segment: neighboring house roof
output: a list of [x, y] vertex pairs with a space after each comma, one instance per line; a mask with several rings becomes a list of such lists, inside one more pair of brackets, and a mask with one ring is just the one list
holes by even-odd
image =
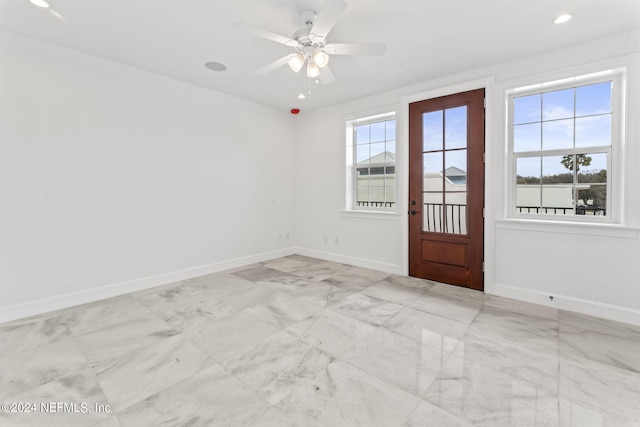
[[386, 152], [381, 153], [370, 158], [369, 158], [357, 163], [358, 165], [363, 164], [380, 164], [394, 162], [395, 160], [395, 154], [390, 152]]
[[454, 166], [451, 166], [445, 170], [445, 176], [449, 177], [466, 176], [466, 172]]

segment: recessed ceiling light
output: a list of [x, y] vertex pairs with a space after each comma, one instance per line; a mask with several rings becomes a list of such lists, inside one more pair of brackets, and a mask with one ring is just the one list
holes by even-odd
[[300, 99], [305, 99], [306, 97], [306, 95], [302, 93], [301, 93], [297, 95], [297, 98]]
[[224, 64], [217, 62], [207, 62], [206, 64], [205, 62], [205, 67], [213, 71], [218, 71], [218, 72], [227, 70], [227, 68]]
[[50, 6], [50, 5], [47, 1], [43, 0], [30, 0], [31, 3], [36, 6], [44, 8], [49, 8]]
[[555, 24], [561, 24], [567, 22], [572, 19], [573, 15], [572, 13], [565, 13], [567, 14], [562, 14], [556, 17], [552, 22]]

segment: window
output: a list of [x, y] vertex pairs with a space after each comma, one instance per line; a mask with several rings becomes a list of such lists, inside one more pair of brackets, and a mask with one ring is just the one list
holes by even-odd
[[347, 122], [347, 155], [348, 177], [347, 181], [348, 207], [354, 210], [395, 210], [395, 167], [396, 145], [396, 122], [394, 112], [353, 120]]
[[619, 217], [620, 212], [611, 212], [616, 208], [611, 194], [619, 189], [613, 187], [612, 172], [616, 172], [614, 158], [619, 155], [621, 114], [618, 105], [620, 97], [619, 75], [610, 74], [597, 78], [579, 77], [567, 82], [541, 84], [536, 87], [513, 90], [509, 95], [509, 129], [512, 166], [512, 216], [529, 216], [578, 221], [611, 221], [611, 217]]

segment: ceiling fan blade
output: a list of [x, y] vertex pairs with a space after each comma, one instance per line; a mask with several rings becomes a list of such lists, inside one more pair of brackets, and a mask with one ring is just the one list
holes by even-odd
[[385, 43], [331, 43], [326, 46], [326, 53], [338, 55], [383, 55], [386, 51], [387, 47]]
[[326, 0], [325, 3], [317, 17], [313, 26], [310, 32], [320, 37], [325, 38], [337, 22], [337, 20], [341, 13], [346, 9], [347, 5], [346, 1], [342, 0]]
[[288, 63], [293, 54], [289, 54], [255, 71], [254, 74], [259, 75], [263, 75], [275, 70], [276, 69]]
[[263, 29], [252, 26], [243, 22], [236, 22], [233, 28], [242, 30], [259, 37], [289, 46], [295, 46], [298, 44], [295, 40]]
[[324, 84], [328, 84], [332, 83], [336, 80], [334, 75], [328, 66], [324, 66], [326, 67], [320, 68], [320, 73], [319, 77], [320, 81]]

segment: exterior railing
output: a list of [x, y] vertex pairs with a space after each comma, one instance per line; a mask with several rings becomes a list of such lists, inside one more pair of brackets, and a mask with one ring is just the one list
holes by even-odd
[[606, 208], [602, 208], [586, 206], [577, 206], [575, 209], [571, 207], [551, 207], [529, 206], [516, 206], [517, 212], [520, 213], [548, 214], [567, 215], [589, 215], [606, 216]]
[[384, 202], [364, 201], [358, 201], [356, 202], [358, 207], [371, 207], [386, 208], [390, 208], [395, 206], [395, 202]]
[[466, 221], [467, 208], [467, 204], [448, 204], [424, 203], [423, 222], [423, 231], [454, 234], [467, 234], [467, 219]]

